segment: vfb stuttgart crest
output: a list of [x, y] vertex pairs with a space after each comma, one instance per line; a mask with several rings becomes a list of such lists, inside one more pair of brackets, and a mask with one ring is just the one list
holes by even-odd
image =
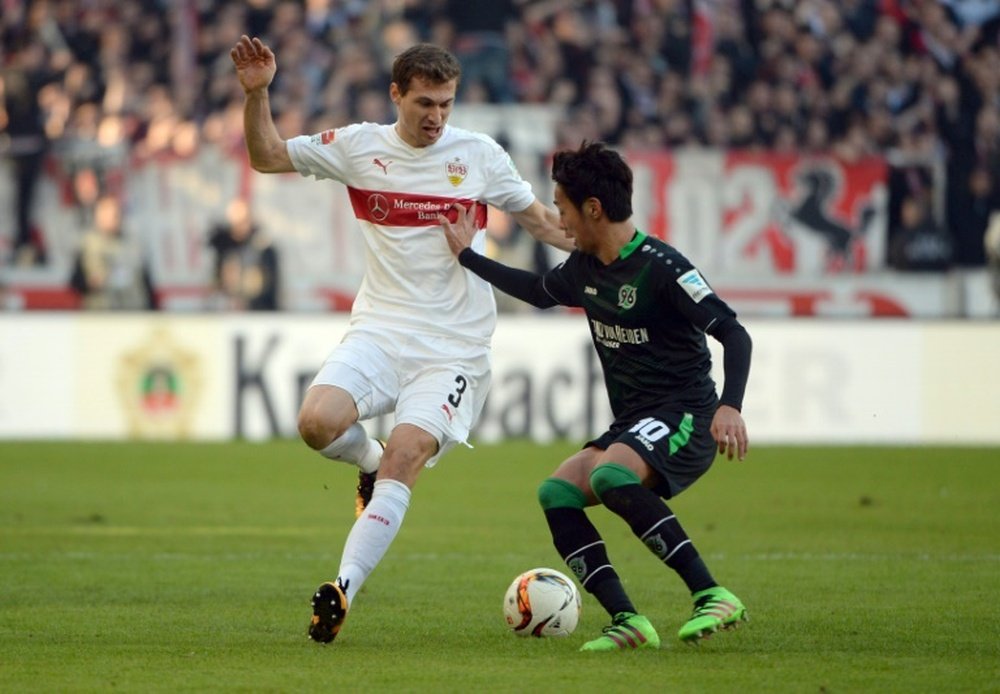
[[449, 181], [454, 187], [458, 187], [464, 180], [468, 173], [468, 166], [456, 157], [455, 159], [446, 163], [446, 174]]
[[636, 287], [626, 284], [621, 286], [618, 293], [618, 306], [624, 309], [630, 309], [635, 305], [636, 297]]

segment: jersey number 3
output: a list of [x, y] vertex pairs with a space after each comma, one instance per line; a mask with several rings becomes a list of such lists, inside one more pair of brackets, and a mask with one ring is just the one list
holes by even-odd
[[468, 386], [467, 379], [461, 375], [455, 377], [456, 386], [455, 391], [450, 394], [447, 399], [448, 401], [453, 407], [458, 408], [461, 402], [463, 394]]

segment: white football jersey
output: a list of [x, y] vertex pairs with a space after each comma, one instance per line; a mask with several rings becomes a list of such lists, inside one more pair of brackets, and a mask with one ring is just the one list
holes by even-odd
[[489, 136], [447, 126], [438, 142], [418, 149], [403, 141], [393, 125], [359, 123], [309, 136], [305, 135], [288, 140], [288, 154], [299, 173], [319, 179], [334, 179], [345, 184], [366, 244], [366, 271], [352, 309], [352, 325], [372, 323], [488, 342], [496, 324], [496, 306], [490, 285], [460, 265], [451, 253], [436, 214], [444, 213], [454, 221], [453, 202], [473, 207], [478, 233], [472, 247], [482, 253], [485, 242], [486, 204], [508, 212], [524, 211], [535, 199], [529, 184], [521, 178], [507, 153]]

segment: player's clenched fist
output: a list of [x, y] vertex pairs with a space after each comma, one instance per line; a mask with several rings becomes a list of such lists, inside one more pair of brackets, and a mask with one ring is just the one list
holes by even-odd
[[241, 85], [245, 92], [249, 92], [268, 87], [276, 72], [276, 63], [273, 51], [256, 37], [251, 39], [244, 34], [230, 52]]

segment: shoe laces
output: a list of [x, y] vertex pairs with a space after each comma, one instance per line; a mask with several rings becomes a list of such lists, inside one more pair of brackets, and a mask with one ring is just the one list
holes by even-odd
[[692, 617], [698, 617], [704, 612], [708, 611], [714, 604], [722, 601], [722, 599], [711, 592], [698, 598], [695, 602]]
[[631, 617], [635, 616], [635, 613], [622, 612], [617, 614], [613, 617], [612, 624], [603, 628], [601, 633], [608, 633], [616, 630], [621, 626], [625, 625]]

